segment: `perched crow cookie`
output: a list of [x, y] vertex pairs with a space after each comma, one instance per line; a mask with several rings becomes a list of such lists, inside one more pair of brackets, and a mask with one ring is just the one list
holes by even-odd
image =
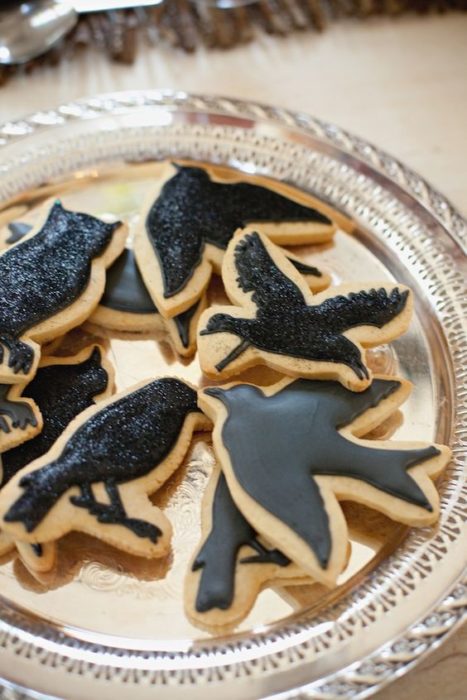
[[347, 526], [339, 501], [351, 500], [378, 510], [394, 520], [411, 525], [430, 525], [438, 519], [439, 497], [432, 480], [440, 474], [450, 458], [450, 450], [446, 446], [390, 441], [372, 441], [359, 439], [389, 417], [406, 398], [411, 384], [401, 379], [375, 377], [370, 387], [359, 393], [351, 392], [337, 382], [287, 378], [272, 386], [260, 388], [247, 384], [234, 384], [224, 388], [209, 388], [200, 392], [199, 405], [214, 422], [214, 447], [233, 499], [252, 527], [318, 582], [332, 587], [344, 565], [348, 543]]
[[217, 465], [213, 471], [203, 499], [202, 514], [202, 531], [203, 543], [189, 567], [185, 582], [185, 608], [187, 616], [197, 625], [208, 629], [233, 627], [248, 614], [261, 590], [268, 586], [301, 584], [311, 582], [300, 568], [279, 551], [266, 545], [247, 521], [235, 504], [230, 494], [225, 477]]
[[145, 333], [163, 331], [167, 332], [177, 352], [185, 357], [193, 354], [196, 349], [196, 331], [199, 318], [206, 305], [206, 300], [204, 296], [189, 309], [170, 319], [164, 319], [157, 309], [147, 290], [137, 265], [133, 251], [126, 247], [119, 257], [107, 272], [105, 290], [97, 308], [89, 319], [92, 323], [111, 330], [134, 333]]
[[230, 243], [224, 259], [222, 274], [227, 293], [234, 306], [211, 307], [202, 314], [199, 324], [198, 345], [201, 368], [209, 377], [220, 379], [232, 376], [260, 363], [289, 375], [337, 380], [354, 391], [362, 391], [371, 383], [371, 373], [365, 362], [363, 349], [388, 342], [405, 332], [409, 324], [412, 311], [412, 295], [409, 289], [384, 283], [375, 285], [343, 284], [313, 296], [299, 274], [280, 249], [259, 232], [240, 231]]
[[0, 253], [0, 295], [2, 299], [2, 309], [0, 313], [0, 382], [5, 383], [23, 383], [35, 374], [40, 355], [39, 343], [46, 343], [84, 321], [96, 306], [104, 288], [105, 270], [123, 250], [127, 228], [120, 223], [108, 224], [88, 214], [65, 210], [58, 200], [45, 205], [35, 227], [18, 242]]
[[85, 410], [74, 419], [46, 454], [25, 467], [8, 482], [0, 494], [0, 525], [13, 539], [35, 545], [51, 544], [71, 530], [85, 532], [129, 553], [147, 557], [164, 556], [170, 549], [171, 525], [160, 510], [152, 505], [148, 497], [164, 483], [177, 468], [188, 450], [193, 430], [206, 428], [210, 423], [198, 408], [196, 391], [183, 381], [173, 378], [162, 378], [140, 384]]
[[[96, 402], [111, 395], [113, 388], [113, 368], [106, 359], [100, 346], [96, 345], [85, 348], [74, 357], [42, 357], [37, 374], [24, 390], [24, 397], [38, 407], [43, 423], [41, 433], [1, 455], [1, 475], [0, 486], [2, 487], [21, 469], [47, 452], [68, 425], [77, 415]], [[54, 562], [55, 547], [39, 547], [24, 545], [21, 550], [28, 568], [50, 570]], [[4, 533], [0, 541], [0, 556], [15, 545]], [[33, 566], [29, 565], [32, 557]]]
[[[141, 223], [136, 233], [134, 245], [136, 258], [147, 288], [155, 304], [163, 316], [172, 317], [193, 306], [203, 295], [213, 271], [220, 271], [224, 251], [236, 229], [252, 222], [279, 244], [290, 245], [325, 242], [332, 238], [336, 227], [329, 218], [311, 207], [280, 194], [281, 184], [263, 180], [264, 186], [228, 179], [222, 180], [208, 169], [168, 164], [142, 212]], [[317, 288], [323, 288], [319, 273], [316, 277]]]

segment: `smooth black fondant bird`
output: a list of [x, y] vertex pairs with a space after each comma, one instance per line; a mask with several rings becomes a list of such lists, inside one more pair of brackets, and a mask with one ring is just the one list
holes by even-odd
[[220, 372], [251, 345], [267, 352], [316, 361], [341, 363], [350, 367], [359, 379], [369, 379], [368, 370], [362, 359], [360, 349], [342, 333], [358, 326], [374, 326], [381, 328], [401, 313], [407, 303], [408, 291], [401, 291], [396, 287], [388, 294], [385, 288], [365, 290], [329, 298], [317, 305], [309, 305], [298, 286], [280, 270], [270, 255], [258, 233], [245, 234], [235, 247], [235, 263], [238, 274], [237, 283], [244, 293], [253, 293], [251, 298], [258, 309], [254, 318], [240, 318], [221, 313], [213, 314], [201, 334], [230, 333], [238, 336], [243, 341], [215, 367]]
[[[43, 429], [37, 436], [1, 454], [2, 472], [2, 487], [22, 468], [47, 452], [69, 423], [81, 412], [94, 403], [94, 398], [105, 391], [108, 385], [108, 373], [102, 365], [101, 349], [97, 346], [80, 362], [58, 363], [39, 368], [33, 380], [29, 383], [24, 391], [23, 396], [33, 399], [40, 410], [43, 420]], [[17, 402], [13, 402], [12, 410], [17, 411], [19, 407]]]
[[[156, 542], [161, 533], [160, 529], [147, 521], [128, 517], [119, 490], [119, 485], [144, 477], [165, 460], [177, 442], [187, 416], [194, 412], [199, 413], [196, 391], [182, 381], [174, 378], [164, 378], [153, 381], [113, 401], [95, 412], [71, 434], [58, 458], [20, 478], [19, 485], [24, 492], [11, 505], [4, 516], [4, 523], [21, 522], [30, 534], [46, 517], [55, 504], [71, 487], [79, 487], [81, 496], [70, 496], [71, 503], [77, 507], [84, 508], [102, 524], [121, 524], [138, 536]], [[97, 502], [91, 485], [103, 482], [109, 499], [107, 503]]]
[[206, 243], [210, 244], [221, 250], [225, 249], [236, 229], [245, 227], [250, 222], [262, 222], [281, 223], [303, 222], [319, 224], [332, 230], [332, 222], [324, 215], [312, 208], [300, 204], [267, 188], [247, 183], [221, 183], [213, 181], [205, 170], [200, 168], [176, 166], [177, 173], [165, 183], [159, 196], [151, 207], [146, 220], [146, 233], [157, 255], [161, 268], [164, 287], [164, 296], [168, 298], [182, 291], [201, 262]]
[[210, 532], [194, 561], [192, 571], [202, 570], [196, 598], [196, 608], [198, 612], [205, 612], [214, 608], [227, 609], [232, 605], [234, 594], [235, 575], [238, 553], [242, 546], [247, 545], [257, 553], [240, 559], [238, 565], [270, 563], [274, 563], [281, 567], [289, 564], [290, 560], [276, 549], [268, 549], [259, 541], [257, 533], [244, 517], [233, 501], [228, 488], [225, 476], [221, 472], [217, 483], [212, 504], [212, 519]]
[[[242, 507], [248, 519], [253, 523], [251, 502], [258, 504], [304, 540], [315, 554], [322, 569], [326, 569], [331, 555], [332, 541], [329, 519], [320, 489], [314, 477], [320, 475], [354, 479], [430, 512], [432, 507], [426, 495], [407, 470], [440, 454], [436, 445], [417, 448], [395, 444], [393, 449], [381, 448], [376, 440], [373, 445], [348, 439], [338, 431], [366, 411], [375, 408], [401, 386], [397, 380], [374, 379], [370, 387], [359, 393], [351, 392], [336, 382], [299, 379], [291, 382], [268, 397], [260, 388], [246, 384], [235, 385], [228, 389], [218, 387], [205, 389], [205, 394], [218, 400], [225, 406], [226, 414], [222, 413], [221, 437], [223, 449], [227, 454], [235, 480], [247, 496]], [[274, 543], [288, 553], [275, 536]]]
[[102, 254], [112, 238], [113, 233], [120, 224], [108, 224], [90, 215], [66, 210], [58, 200], [52, 207], [42, 228], [34, 236], [20, 242], [0, 255], [0, 364], [4, 363], [4, 350], [9, 349], [8, 365], [17, 373], [21, 371], [27, 374], [32, 366], [34, 355], [32, 347], [18, 339], [29, 330], [55, 315], [75, 302], [85, 290], [90, 280], [92, 259]]

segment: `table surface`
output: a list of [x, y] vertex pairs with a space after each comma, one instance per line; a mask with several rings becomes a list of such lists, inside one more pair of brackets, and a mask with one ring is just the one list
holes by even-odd
[[[454, 14], [434, 17], [377, 18], [365, 21], [351, 20], [333, 25], [323, 34], [305, 33], [283, 38], [263, 36], [253, 43], [227, 52], [199, 50], [193, 57], [164, 46], [141, 48], [137, 62], [133, 67], [113, 65], [97, 53], [86, 52], [73, 62], [15, 79], [0, 91], [0, 123], [77, 98], [108, 91], [142, 88], [171, 88], [201, 93], [220, 94], [274, 104], [308, 112], [346, 128], [379, 145], [418, 171], [445, 194], [463, 213], [467, 213], [467, 14]], [[467, 627], [464, 627], [417, 668], [379, 693], [378, 700], [466, 700]]]

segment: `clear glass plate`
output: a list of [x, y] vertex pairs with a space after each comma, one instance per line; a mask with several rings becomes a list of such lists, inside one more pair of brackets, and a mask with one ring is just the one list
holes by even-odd
[[[124, 555], [86, 536], [71, 534], [61, 544], [59, 574], [45, 586], [35, 582], [18, 562], [9, 559], [0, 565], [1, 674], [6, 685], [25, 686], [43, 694], [69, 698], [93, 697], [178, 698], [261, 698], [275, 693], [304, 697], [367, 696], [433, 648], [464, 616], [467, 602], [466, 575], [465, 484], [461, 461], [465, 458], [465, 376], [461, 373], [467, 350], [465, 316], [465, 222], [440, 195], [411, 171], [363, 141], [305, 115], [219, 98], [206, 98], [176, 93], [141, 92], [107, 96], [65, 106], [0, 128], [0, 230], [9, 218], [33, 220], [36, 206], [47, 196], [58, 194], [69, 207], [123, 217], [134, 227], [141, 202], [154, 176], [153, 160], [174, 157], [217, 164], [247, 173], [279, 179], [325, 201], [337, 214], [340, 229], [333, 245], [300, 248], [303, 258], [332, 271], [334, 281], [395, 279], [410, 285], [417, 295], [417, 314], [409, 332], [391, 347], [372, 351], [370, 361], [377, 371], [399, 371], [414, 383], [413, 393], [403, 408], [404, 422], [395, 435], [399, 439], [435, 440], [453, 445], [455, 458], [441, 484], [442, 514], [438, 527], [408, 531], [375, 513], [365, 512], [366, 528], [362, 527], [362, 509], [346, 503], [352, 542], [352, 556], [335, 592], [314, 585], [264, 590], [249, 616], [231, 636], [215, 637], [192, 626], [183, 613], [183, 579], [187, 562], [199, 540], [199, 501], [214, 458], [206, 435], [195, 440], [187, 462], [155, 498], [174, 523], [173, 553], [166, 559], [152, 562]], [[119, 390], [151, 375], [174, 374], [202, 384], [198, 361], [177, 358], [163, 336], [136, 340], [89, 328], [71, 333], [60, 353], [74, 351], [99, 335], [116, 367]], [[214, 281], [210, 294], [217, 299], [222, 292]], [[255, 379], [268, 384], [273, 377], [265, 373]]]

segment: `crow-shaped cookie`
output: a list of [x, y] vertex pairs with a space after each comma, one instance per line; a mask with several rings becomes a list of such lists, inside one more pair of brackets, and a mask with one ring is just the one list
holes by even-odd
[[228, 296], [236, 306], [211, 307], [200, 317], [198, 344], [201, 367], [208, 376], [218, 379], [232, 376], [254, 365], [263, 364], [289, 375], [335, 379], [355, 391], [361, 391], [369, 385], [372, 376], [365, 362], [363, 349], [385, 343], [405, 332], [410, 320], [412, 309], [411, 291], [401, 285], [378, 284], [374, 286], [359, 284], [339, 285], [313, 297], [303, 280], [278, 247], [261, 234], [247, 230], [239, 233], [230, 243], [223, 264], [223, 279]]
[[[38, 435], [9, 450], [1, 455], [1, 488], [10, 481], [16, 473], [49, 450], [67, 426], [77, 415], [96, 402], [111, 395], [113, 387], [113, 368], [105, 358], [102, 349], [97, 345], [86, 348], [73, 357], [43, 357], [33, 380], [28, 384], [23, 393], [24, 400], [33, 402], [40, 412], [42, 429]], [[31, 571], [47, 571], [53, 567], [55, 548], [50, 548], [46, 551], [28, 545], [21, 548], [23, 561]], [[3, 533], [0, 539], [0, 556], [13, 547], [13, 542]]]
[[396, 521], [412, 525], [428, 525], [438, 520], [439, 496], [431, 480], [438, 476], [450, 458], [450, 448], [439, 445], [364, 440], [360, 439], [394, 412], [410, 391], [410, 384], [402, 379], [375, 377], [369, 388], [359, 393], [349, 391], [337, 382], [287, 378], [272, 386], [261, 388], [246, 384], [238, 384], [225, 388], [209, 388], [200, 392], [199, 405], [214, 422], [213, 444], [233, 499], [252, 527], [317, 581], [332, 586], [345, 563], [348, 541], [346, 522], [338, 500], [352, 500], [378, 510]]
[[72, 530], [79, 530], [95, 536], [129, 553], [149, 557], [165, 556], [170, 546], [171, 525], [160, 510], [152, 505], [148, 497], [164, 483], [180, 464], [188, 449], [193, 430], [207, 428], [208, 421], [198, 408], [196, 391], [181, 380], [174, 378], [162, 378], [140, 384], [81, 413], [69, 426], [46, 454], [23, 469], [5, 486], [0, 495], [0, 525], [13, 539], [34, 544], [51, 543]]
[[262, 588], [273, 585], [288, 585], [309, 583], [309, 577], [278, 550], [266, 545], [247, 521], [233, 501], [224, 476], [216, 464], [203, 498], [202, 515], [203, 543], [190, 564], [185, 581], [185, 609], [189, 618], [198, 626], [209, 629], [229, 628], [238, 624], [249, 612]]
[[[332, 238], [335, 228], [328, 217], [314, 209], [279, 193], [280, 184], [271, 182], [266, 186], [216, 177], [211, 171], [196, 167], [169, 165], [142, 212], [141, 224], [136, 233], [134, 245], [136, 257], [147, 288], [162, 316], [172, 317], [192, 306], [203, 294], [209, 282], [212, 272], [220, 269], [224, 252], [235, 230], [253, 222], [279, 244], [294, 245], [325, 242]], [[318, 274], [315, 279], [316, 289], [323, 289], [323, 281]]]
[[4, 383], [20, 383], [31, 378], [35, 372], [40, 354], [38, 343], [45, 343], [79, 324], [90, 315], [104, 289], [105, 270], [123, 250], [127, 228], [120, 223], [108, 224], [88, 214], [66, 210], [58, 201], [44, 205], [36, 226], [22, 239], [0, 254], [0, 381]]

